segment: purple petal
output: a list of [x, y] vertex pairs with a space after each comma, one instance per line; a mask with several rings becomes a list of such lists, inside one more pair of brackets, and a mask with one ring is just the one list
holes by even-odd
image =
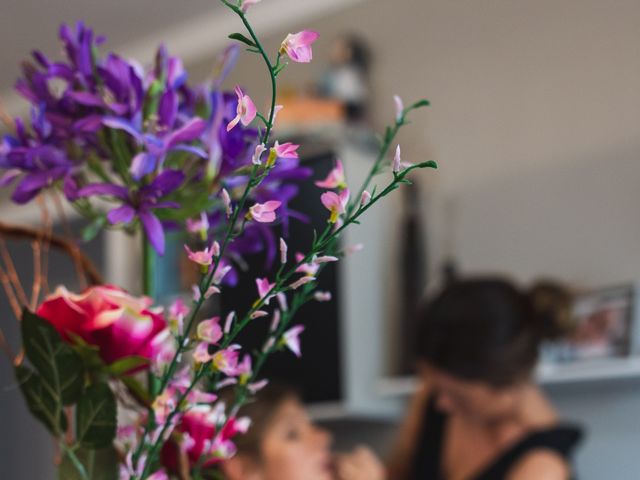
[[123, 130], [128, 133], [135, 138], [138, 142], [143, 143], [143, 138], [139, 130], [131, 123], [123, 119], [116, 117], [105, 117], [102, 121], [103, 124], [108, 127]]
[[159, 123], [164, 126], [171, 127], [175, 121], [177, 115], [178, 105], [178, 100], [176, 92], [173, 90], [168, 90], [163, 93], [159, 103], [158, 110]]
[[122, 205], [122, 206], [111, 210], [107, 215], [107, 218], [111, 224], [130, 223], [133, 219], [135, 215], [135, 210], [129, 205]]
[[176, 208], [180, 208], [180, 204], [176, 202], [170, 201], [166, 201], [162, 202], [158, 202], [151, 207], [156, 208], [172, 208], [172, 209]]
[[144, 191], [150, 193], [157, 198], [163, 197], [180, 186], [184, 180], [185, 176], [183, 172], [179, 170], [165, 170], [156, 177], [148, 186], [143, 188]]
[[142, 152], [134, 156], [129, 170], [132, 175], [134, 179], [138, 180], [144, 176], [154, 171], [157, 161], [157, 156]]
[[193, 118], [180, 128], [172, 132], [165, 140], [166, 149], [172, 149], [176, 144], [191, 141], [199, 137], [204, 131], [206, 127], [206, 122], [200, 118]]
[[95, 132], [101, 128], [103, 118], [99, 115], [90, 115], [86, 117], [79, 120], [74, 123], [72, 128], [76, 131], [80, 132], [84, 132], [91, 133]]
[[137, 213], [141, 221], [149, 242], [159, 255], [164, 255], [165, 245], [164, 233], [162, 225], [158, 218], [148, 210], [144, 210]]
[[78, 197], [86, 197], [98, 195], [112, 196], [124, 200], [128, 200], [128, 192], [127, 188], [119, 185], [107, 184], [90, 184], [80, 189], [77, 193]]
[[213, 89], [218, 90], [230, 72], [234, 67], [237, 61], [240, 51], [240, 46], [235, 43], [225, 49], [218, 59], [215, 69], [217, 76], [213, 82]]
[[208, 158], [209, 155], [201, 148], [193, 146], [187, 145], [179, 145], [173, 148], [170, 150], [175, 151], [183, 151], [193, 153], [193, 154], [202, 158]]
[[21, 170], [17, 169], [13, 169], [6, 171], [0, 178], [0, 187], [4, 187], [8, 185], [14, 181], [21, 173]]
[[88, 92], [80, 91], [69, 91], [66, 95], [73, 100], [82, 105], [89, 106], [104, 107], [104, 101], [99, 95]]
[[21, 204], [26, 203], [33, 199], [39, 193], [41, 189], [49, 185], [53, 178], [54, 174], [51, 170], [46, 172], [40, 172], [28, 175], [18, 184], [11, 198], [15, 202]]

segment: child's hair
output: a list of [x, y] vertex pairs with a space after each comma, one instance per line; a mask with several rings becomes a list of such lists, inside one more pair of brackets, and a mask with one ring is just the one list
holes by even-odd
[[[256, 394], [253, 398], [239, 410], [238, 416], [245, 416], [251, 418], [251, 425], [247, 433], [234, 437], [234, 442], [237, 448], [237, 453], [246, 456], [260, 462], [262, 454], [261, 449], [262, 442], [266, 433], [271, 425], [274, 415], [282, 404], [288, 400], [298, 400], [299, 396], [295, 389], [289, 386], [276, 383], [270, 383]], [[229, 404], [233, 401], [233, 396], [232, 392], [225, 392], [221, 398]]]

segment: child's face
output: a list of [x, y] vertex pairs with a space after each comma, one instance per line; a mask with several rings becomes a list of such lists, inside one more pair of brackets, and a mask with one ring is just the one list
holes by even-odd
[[331, 438], [329, 433], [313, 424], [310, 420], [302, 405], [294, 398], [284, 401], [274, 416], [270, 427], [265, 434], [262, 445], [262, 458], [261, 467], [263, 480], [329, 480], [333, 478], [330, 448]]

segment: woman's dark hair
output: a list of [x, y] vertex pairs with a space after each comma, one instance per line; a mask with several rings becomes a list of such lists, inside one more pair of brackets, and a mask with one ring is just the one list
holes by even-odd
[[460, 280], [448, 285], [431, 300], [423, 304], [419, 312], [418, 357], [440, 370], [459, 378], [485, 382], [495, 387], [507, 386], [529, 378], [538, 358], [540, 344], [545, 339], [556, 338], [565, 332], [570, 324], [571, 294], [557, 283], [550, 281], [539, 282], [527, 291], [521, 291], [511, 282], [499, 277]]

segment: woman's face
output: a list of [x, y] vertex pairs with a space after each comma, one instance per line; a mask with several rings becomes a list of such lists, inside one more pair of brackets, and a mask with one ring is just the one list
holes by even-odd
[[330, 434], [312, 423], [302, 405], [294, 398], [284, 401], [274, 416], [271, 425], [266, 431], [262, 445], [261, 477], [265, 480], [329, 480], [333, 479], [330, 448], [331, 440]]
[[440, 410], [465, 417], [470, 420], [487, 423], [503, 420], [515, 411], [518, 394], [516, 387], [499, 389], [480, 381], [471, 381], [455, 377], [434, 367], [429, 366], [424, 369], [424, 374], [429, 384], [433, 387], [437, 400], [437, 405]]

